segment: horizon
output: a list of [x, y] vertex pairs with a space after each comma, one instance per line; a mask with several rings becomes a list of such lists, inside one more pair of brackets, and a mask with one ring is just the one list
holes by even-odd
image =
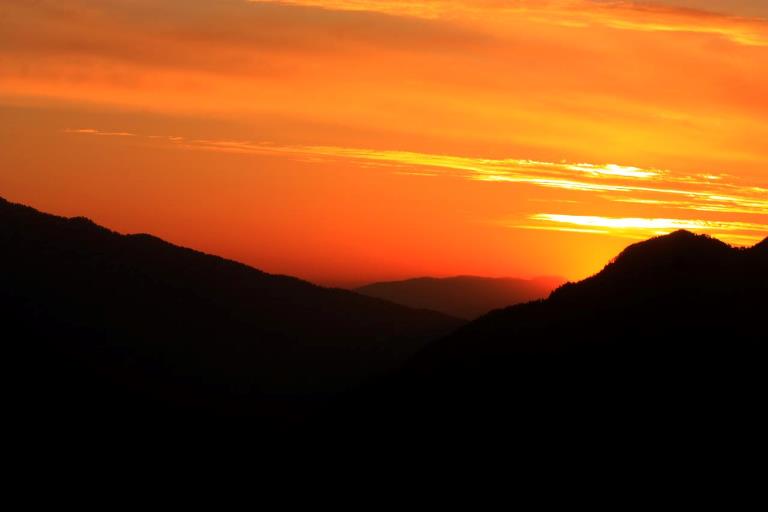
[[556, 275], [573, 282], [593, 275], [630, 243], [683, 229], [738, 246], [756, 245], [768, 236], [768, 157], [764, 141], [768, 110], [768, 6], [764, 1], [672, 0], [639, 3], [572, 0], [518, 2], [335, 0], [180, 2], [74, 0], [63, 6], [51, 0], [32, 3], [12, 0], [0, 7], [0, 117], [0, 197], [57, 215], [86, 217], [119, 233], [150, 233], [172, 243], [241, 262], [269, 273], [295, 276], [321, 285], [349, 288], [380, 281], [467, 276], [529, 279]]
[[[476, 279], [496, 281], [508, 280], [513, 281], [560, 281], [560, 285], [554, 286], [553, 290], [566, 283], [577, 283], [597, 275], [620, 256], [628, 249], [636, 245], [642, 245], [647, 242], [680, 234], [686, 234], [695, 237], [705, 237], [710, 240], [724, 244], [733, 249], [750, 249], [768, 242], [768, 236], [752, 245], [747, 246], [731, 244], [705, 233], [697, 233], [684, 229], [680, 229], [673, 232], [655, 235], [647, 239], [628, 243], [613, 257], [603, 262], [599, 270], [593, 274], [577, 279], [569, 279], [560, 275], [539, 275], [528, 277], [506, 276], [468, 275], [467, 274], [439, 276], [435, 275], [425, 275], [388, 279], [377, 281], [352, 282], [352, 284], [327, 284], [315, 282], [295, 275], [273, 273], [250, 266], [269, 275], [298, 278], [312, 284], [323, 287], [344, 289], [354, 291], [359, 288], [364, 288], [370, 285], [387, 284], [398, 284], [422, 280], [437, 280]], [[176, 244], [171, 241], [160, 238], [149, 232], [123, 233], [98, 223], [87, 217], [77, 215], [69, 217], [43, 211], [33, 206], [15, 202], [0, 196], [0, 202], [24, 208], [30, 208], [34, 211], [45, 216], [51, 215], [68, 220], [83, 219], [101, 228], [121, 236], [133, 236], [144, 235], [156, 238], [175, 247], [191, 250], [201, 254], [228, 259], [233, 262], [248, 265], [247, 263], [230, 259], [218, 254], [206, 252], [196, 248]]]

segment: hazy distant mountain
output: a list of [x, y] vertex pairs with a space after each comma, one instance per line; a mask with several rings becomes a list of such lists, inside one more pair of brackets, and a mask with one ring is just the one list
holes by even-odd
[[766, 348], [768, 341], [768, 239], [750, 249], [737, 249], [708, 237], [681, 231], [630, 246], [594, 277], [558, 288], [548, 299], [494, 311], [434, 343], [415, 357], [408, 369], [372, 387], [353, 404], [344, 404], [347, 410], [368, 410], [368, 422], [354, 428], [380, 427], [390, 432], [412, 430], [416, 424], [429, 431], [481, 435], [500, 430], [508, 436], [523, 429], [528, 439], [572, 439], [575, 444], [600, 437], [603, 441], [621, 436], [642, 439], [659, 429], [686, 428], [691, 437], [701, 428], [729, 421], [745, 431], [754, 427], [765, 384]]
[[[77, 408], [82, 413], [144, 411], [153, 403], [159, 411], [188, 406], [225, 413], [242, 411], [243, 403], [262, 397], [288, 393], [308, 394], [343, 388], [371, 375], [394, 368], [429, 341], [448, 333], [463, 322], [440, 313], [413, 309], [339, 289], [322, 288], [294, 278], [267, 274], [242, 264], [175, 246], [148, 235], [120, 235], [82, 218], [59, 218], [0, 199], [0, 301], [4, 347], [18, 351], [13, 365], [22, 372], [31, 407]], [[255, 402], [254, 414], [271, 415], [262, 403]]]
[[557, 277], [541, 277], [529, 280], [510, 278], [490, 278], [470, 276], [461, 276], [448, 278], [434, 278], [426, 277], [400, 281], [373, 283], [354, 290], [360, 293], [416, 308], [430, 309], [465, 319], [473, 319], [496, 309], [547, 297], [553, 290], [564, 283], [564, 279]]

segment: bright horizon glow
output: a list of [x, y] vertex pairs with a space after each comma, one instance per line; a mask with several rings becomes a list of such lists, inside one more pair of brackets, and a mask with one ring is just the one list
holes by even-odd
[[182, 1], [124, 0], [6, 0], [0, 9], [0, 196], [60, 215], [83, 215], [121, 232], [150, 232], [173, 242], [242, 261], [269, 272], [294, 275], [324, 284], [345, 285], [425, 275], [562, 276], [575, 280], [594, 273], [632, 241], [683, 228], [709, 234], [734, 245], [750, 245], [768, 236], [768, 154], [764, 142], [768, 114], [768, 6], [761, 0], [655, 0], [647, 2], [580, 0], [281, 0]]
[[[602, 230], [590, 230], [594, 232], [624, 236], [631, 238], [646, 238], [654, 236], [669, 234], [673, 231], [682, 230], [705, 232], [734, 245], [742, 245], [746, 243], [759, 243], [764, 237], [760, 235], [768, 230], [768, 224], [753, 224], [738, 222], [725, 222], [679, 219], [655, 218], [617, 218], [590, 216], [547, 214], [542, 214], [531, 215], [530, 220], [539, 221], [546, 223], [563, 224], [596, 228], [606, 228]], [[559, 230], [564, 228], [553, 225], [540, 225], [532, 228]], [[752, 235], [746, 235], [742, 233], [755, 233]]]

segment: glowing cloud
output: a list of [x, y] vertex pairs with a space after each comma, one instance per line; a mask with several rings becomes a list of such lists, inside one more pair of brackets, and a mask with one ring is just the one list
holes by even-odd
[[[459, 177], [475, 181], [527, 184], [541, 187], [586, 192], [623, 193], [629, 197], [601, 196], [611, 201], [644, 203], [690, 210], [768, 215], [768, 189], [740, 184], [734, 179], [728, 180], [722, 176], [700, 175], [687, 175], [665, 171], [613, 164], [565, 163], [545, 162], [522, 159], [499, 159], [477, 158], [409, 152], [323, 146], [280, 146], [272, 144], [240, 141], [193, 140], [182, 141], [176, 140], [183, 148], [226, 152], [264, 154], [275, 153], [304, 157], [336, 158], [364, 162], [375, 162], [392, 166], [401, 170], [418, 168], [443, 171], [443, 175]], [[678, 196], [685, 200], [668, 200], [665, 196]], [[650, 193], [657, 198], [643, 198]]]
[[538, 229], [545, 229], [559, 231], [572, 231], [576, 228], [587, 232], [605, 234], [630, 238], [646, 238], [650, 236], [663, 235], [680, 229], [707, 232], [713, 234], [719, 238], [736, 244], [760, 242], [768, 232], [768, 224], [690, 219], [609, 217], [597, 216], [570, 215], [541, 213], [529, 216], [530, 220], [536, 221], [540, 224], [514, 226], [519, 228]]
[[[600, 199], [610, 202], [636, 204], [683, 210], [732, 214], [741, 213], [768, 215], [768, 189], [742, 185], [729, 175], [689, 175], [615, 164], [567, 163], [546, 162], [522, 159], [490, 159], [408, 152], [325, 146], [282, 146], [269, 143], [204, 139], [187, 139], [176, 136], [151, 136], [181, 149], [255, 155], [280, 154], [297, 159], [346, 160], [363, 166], [372, 163], [392, 167], [397, 174], [425, 177], [451, 177], [478, 181], [526, 185], [572, 192], [597, 194]], [[672, 229], [686, 229], [716, 231], [728, 240], [757, 240], [756, 236], [743, 234], [757, 231], [768, 232], [768, 224], [710, 220], [685, 220], [666, 218], [607, 217], [575, 215], [536, 214], [529, 218], [544, 224], [518, 226], [533, 229], [551, 229], [639, 237], [664, 233]], [[79, 129], [66, 132], [84, 135], [127, 135], [120, 132], [104, 132], [92, 129]], [[552, 223], [576, 225], [580, 228], [552, 227]]]
[[736, 16], [648, 3], [641, 4], [629, 1], [620, 1], [605, 3], [593, 0], [550, 0], [545, 2], [534, 0], [521, 0], [514, 2], [507, 2], [475, 0], [426, 0], [400, 1], [378, 0], [247, 0], [253, 4], [278, 3], [318, 7], [331, 10], [376, 12], [400, 16], [412, 16], [432, 19], [437, 18], [454, 19], [459, 18], [486, 19], [491, 15], [499, 25], [511, 17], [522, 17], [538, 23], [547, 23], [576, 29], [599, 25], [613, 29], [646, 32], [676, 32], [706, 35], [725, 38], [734, 43], [750, 46], [768, 46], [768, 28], [764, 19]]
[[88, 129], [68, 129], [64, 130], [65, 133], [86, 134], [91, 135], [108, 136], [131, 137], [137, 136], [135, 134], [127, 132], [116, 132], [102, 131], [94, 129], [86, 128]]

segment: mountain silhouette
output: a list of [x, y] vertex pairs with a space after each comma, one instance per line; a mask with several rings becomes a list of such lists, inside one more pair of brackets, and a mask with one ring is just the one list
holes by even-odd
[[547, 297], [551, 291], [564, 283], [563, 279], [555, 277], [541, 277], [529, 280], [509, 278], [490, 278], [470, 276], [460, 276], [448, 278], [420, 278], [398, 281], [374, 283], [355, 289], [358, 293], [383, 299], [415, 308], [435, 310], [453, 316], [470, 320], [496, 309]]
[[286, 401], [301, 401], [345, 388], [378, 373], [394, 369], [425, 344], [455, 329], [462, 321], [437, 312], [416, 310], [344, 290], [323, 288], [291, 277], [271, 275], [235, 262], [173, 245], [149, 235], [120, 235], [83, 218], [61, 218], [0, 199], [0, 300], [5, 347], [15, 353], [9, 360], [27, 383], [19, 395], [33, 410], [57, 410], [64, 415], [81, 414], [147, 415], [165, 411], [201, 411], [205, 413], [279, 416]]
[[707, 236], [680, 231], [629, 246], [594, 277], [560, 287], [548, 298], [492, 312], [433, 343], [414, 357], [406, 368], [351, 398], [336, 410], [342, 417], [345, 410], [356, 410], [354, 429], [381, 428], [388, 432], [408, 432], [412, 437], [415, 426], [429, 432], [482, 438], [492, 433], [532, 440], [568, 438], [577, 442], [615, 441], [626, 436], [646, 439], [649, 432], [688, 432], [692, 435], [727, 422], [746, 432], [756, 427], [765, 381], [768, 299], [768, 240], [750, 248], [735, 248]]
[[121, 425], [164, 424], [180, 418], [186, 426], [202, 419], [229, 417], [254, 419], [261, 428], [297, 426], [323, 440], [329, 435], [383, 439], [513, 439], [524, 447], [557, 440], [588, 446], [596, 442], [647, 441], [660, 433], [706, 441], [715, 429], [737, 439], [761, 425], [766, 353], [765, 317], [768, 310], [768, 239], [751, 248], [734, 248], [712, 238], [683, 231], [631, 245], [592, 278], [561, 286], [546, 298], [497, 310], [469, 323], [438, 312], [414, 309], [343, 290], [322, 288], [295, 278], [271, 275], [235, 262], [178, 247], [148, 235], [120, 235], [82, 218], [62, 218], [0, 200], [0, 293], [5, 371], [12, 383], [12, 411], [40, 426], [89, 423], [111, 417]]
[[759, 252], [765, 253], [768, 249], [768, 237], [754, 247], [754, 251]]

